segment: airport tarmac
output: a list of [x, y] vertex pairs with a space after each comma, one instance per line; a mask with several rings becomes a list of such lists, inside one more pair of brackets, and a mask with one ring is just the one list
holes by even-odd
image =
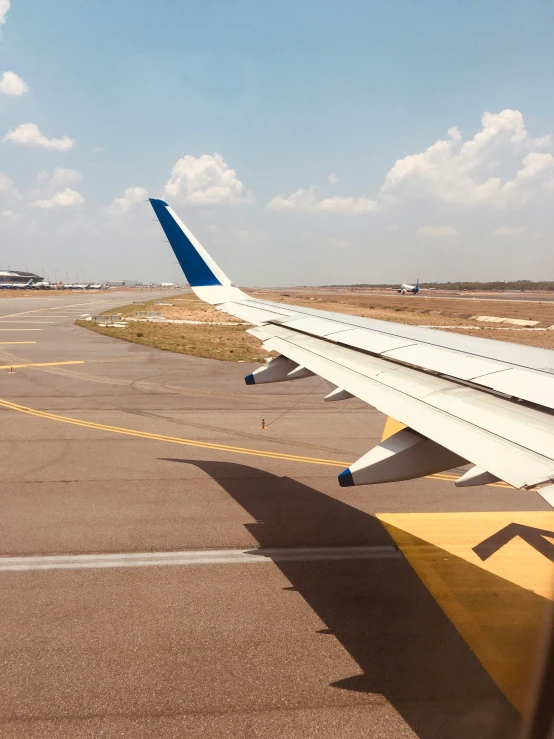
[[9, 299], [0, 303], [0, 456], [2, 473], [0, 558], [2, 675], [1, 738], [234, 737], [420, 739], [510, 738], [517, 735], [542, 618], [550, 601], [554, 559], [535, 539], [554, 530], [554, 512], [538, 495], [498, 485], [457, 490], [453, 483], [458, 471], [398, 484], [341, 489], [336, 474], [381, 439], [386, 418], [355, 399], [329, 405], [322, 401], [330, 386], [319, 378], [251, 388], [242, 381], [253, 365], [221, 362], [168, 353], [98, 335], [72, 324], [79, 314], [112, 310], [130, 300], [127, 292]]

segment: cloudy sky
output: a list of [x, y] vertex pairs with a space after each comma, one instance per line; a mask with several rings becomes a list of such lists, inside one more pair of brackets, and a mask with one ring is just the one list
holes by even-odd
[[42, 270], [52, 279], [125, 279], [181, 281], [180, 271], [145, 198], [165, 197], [237, 284], [279, 285], [378, 282], [554, 278], [554, 98], [552, 92], [554, 6], [546, 0], [475, 0], [307, 1], [139, 0], [0, 0], [0, 268]]

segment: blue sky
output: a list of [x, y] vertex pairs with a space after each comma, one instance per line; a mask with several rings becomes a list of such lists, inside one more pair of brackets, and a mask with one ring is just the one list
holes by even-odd
[[238, 284], [314, 284], [363, 281], [553, 278], [554, 157], [549, 135], [554, 131], [554, 101], [551, 95], [553, 5], [545, 2], [302, 2], [203, 2], [124, 0], [57, 0], [55, 4], [29, 0], [0, 0], [0, 244], [1, 267], [44, 269], [50, 277], [104, 279], [179, 280], [179, 272], [144, 197], [164, 196]]

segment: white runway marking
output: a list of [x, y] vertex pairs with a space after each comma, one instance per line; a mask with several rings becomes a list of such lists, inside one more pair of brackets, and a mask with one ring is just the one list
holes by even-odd
[[35, 328], [8, 328], [6, 329], [0, 329], [0, 332], [15, 331], [40, 331], [43, 329]]
[[30, 320], [26, 319], [12, 320], [5, 320], [0, 316], [0, 323], [22, 323], [26, 325], [34, 323], [38, 323], [40, 325], [55, 324], [55, 321], [37, 320], [34, 319]]
[[238, 550], [209, 550], [139, 553], [43, 556], [0, 557], [0, 572], [48, 570], [121, 568], [128, 567], [206, 565], [227, 564], [253, 564], [270, 563], [274, 561], [290, 561], [294, 562], [311, 561], [385, 559], [399, 559], [403, 556], [396, 547], [391, 545], [379, 546], [298, 548]]
[[[48, 311], [56, 310], [60, 308], [60, 306], [56, 306], [51, 308], [40, 308], [21, 312], [12, 314], [8, 314], [4, 316], [0, 316], [0, 318], [11, 318]], [[89, 300], [88, 302], [84, 303], [76, 303], [68, 304], [62, 307], [67, 310], [91, 304]]]

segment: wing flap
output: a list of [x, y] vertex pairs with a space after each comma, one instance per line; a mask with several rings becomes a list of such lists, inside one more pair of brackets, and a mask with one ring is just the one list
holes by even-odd
[[478, 376], [508, 368], [510, 366], [494, 361], [447, 350], [420, 344], [409, 346], [392, 350], [386, 352], [386, 356], [398, 361], [458, 378], [464, 380], [470, 380]]
[[[298, 312], [296, 306], [280, 306], [281, 312], [270, 315], [264, 312], [269, 304], [274, 311], [273, 305], [260, 301], [251, 301], [248, 305], [249, 321], [261, 323], [277, 323], [287, 326], [290, 330], [322, 338], [337, 345], [349, 347], [380, 356], [393, 362], [400, 362], [422, 370], [481, 385], [501, 393], [546, 407], [554, 410], [554, 376], [546, 363], [542, 371], [535, 367], [527, 368], [507, 361], [508, 357], [501, 352], [501, 357], [483, 355], [414, 340], [410, 337], [349, 325], [349, 321], [359, 321], [359, 318], [337, 314], [338, 321], [320, 318], [314, 310], [310, 319]], [[554, 363], [554, 352], [537, 349], [539, 361]], [[426, 331], [425, 339], [429, 333], [435, 334], [439, 342], [445, 335], [451, 343], [453, 335], [438, 331]], [[417, 327], [403, 326], [390, 323], [391, 332], [410, 328], [409, 334]], [[520, 362], [525, 360], [526, 350], [535, 348], [511, 345], [519, 350]], [[231, 310], [224, 308], [235, 315], [239, 315], [236, 306]], [[464, 340], [471, 337], [456, 335], [454, 339]], [[494, 342], [478, 339], [486, 345]], [[328, 317], [334, 314], [324, 313]]]
[[476, 382], [497, 391], [550, 408], [554, 408], [554, 376], [523, 370], [510, 368], [503, 371], [477, 378]]
[[[531, 443], [538, 443], [549, 456], [544, 456], [528, 446], [530, 420], [538, 421], [542, 414], [529, 408], [518, 408], [522, 415], [517, 419], [513, 419], [507, 431], [502, 424], [504, 408], [489, 412], [486, 418], [470, 402], [482, 394], [473, 388], [460, 388], [455, 382], [419, 373], [406, 367], [391, 371], [384, 359], [365, 357], [363, 363], [353, 350], [331, 346], [323, 340], [300, 335], [287, 339], [278, 336], [279, 327], [274, 326], [274, 337], [267, 340], [266, 347], [280, 353], [434, 441], [518, 488], [523, 488], [543, 483], [554, 476], [554, 460], [547, 447], [552, 435], [543, 429]], [[459, 390], [466, 396], [460, 396], [454, 407], [449, 401], [450, 394]], [[494, 424], [494, 431], [489, 430], [486, 424]], [[509, 401], [498, 398], [506, 406], [510, 405]]]

